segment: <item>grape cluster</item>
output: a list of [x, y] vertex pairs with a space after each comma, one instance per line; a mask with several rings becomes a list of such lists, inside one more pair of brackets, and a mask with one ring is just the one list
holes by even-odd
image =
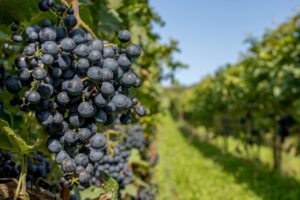
[[[5, 73], [6, 71], [4, 66], [2, 65], [0, 65], [0, 93], [2, 92], [3, 88], [5, 85]], [[0, 100], [0, 111], [3, 110], [4, 106], [3, 108], [4, 102]]]
[[19, 25], [14, 24], [10, 27], [13, 32], [11, 39], [16, 42], [23, 42], [27, 45], [23, 48], [23, 54], [17, 57], [14, 64], [19, 74], [10, 75], [6, 81], [6, 89], [15, 95], [12, 104], [19, 105], [21, 110], [35, 112], [38, 122], [44, 126], [49, 135], [48, 144], [49, 151], [56, 155], [56, 162], [61, 165], [64, 175], [61, 180], [66, 187], [77, 183], [79, 189], [86, 189], [89, 185], [99, 183], [93, 178], [95, 171], [95, 164], [105, 157], [106, 145], [106, 139], [103, 133], [98, 132], [97, 125], [107, 126], [113, 123], [117, 116], [122, 124], [130, 124], [133, 115], [144, 116], [146, 111], [136, 98], [130, 96], [129, 88], [141, 86], [141, 81], [137, 75], [131, 67], [132, 63], [141, 53], [140, 47], [135, 44], [129, 44], [131, 33], [124, 29], [117, 34], [121, 47], [116, 44], [111, 44], [103, 40], [95, 39], [81, 28], [75, 28], [77, 21], [73, 9], [56, 3], [51, 0], [40, 0], [39, 5], [40, 10], [45, 11], [51, 10], [57, 14], [59, 23], [55, 25], [48, 19], [44, 20], [41, 26], [33, 25], [26, 27], [24, 35], [20, 33]]
[[[38, 151], [29, 156], [31, 157], [27, 159], [27, 163], [28, 169], [26, 175], [27, 187], [33, 187], [49, 191], [49, 192], [56, 193], [60, 192], [61, 187], [54, 182], [50, 182], [46, 180], [50, 172], [51, 166], [50, 161], [47, 157]], [[14, 161], [14, 154], [8, 153], [0, 150], [0, 178], [12, 178], [19, 179], [21, 172], [21, 164]]]
[[131, 155], [131, 149], [138, 149], [139, 151], [143, 151], [145, 147], [144, 144], [145, 140], [142, 128], [140, 124], [129, 125], [126, 129], [125, 127], [119, 125], [115, 125], [114, 130], [121, 134], [122, 141], [119, 141], [117, 145], [112, 149], [112, 152], [107, 150], [105, 152], [103, 159], [95, 164], [96, 173], [95, 174], [98, 178], [102, 171], [108, 174], [112, 177], [118, 182], [120, 189], [124, 189], [126, 185], [132, 183], [133, 179], [133, 172], [130, 167], [129, 159]]
[[12, 156], [8, 153], [1, 151], [0, 152], [0, 177], [3, 178], [17, 178], [19, 176], [20, 172], [20, 170], [16, 167], [16, 163], [12, 160]]
[[126, 135], [125, 145], [129, 148], [131, 149], [133, 148], [137, 149], [141, 152], [143, 152], [145, 149], [145, 139], [142, 127], [140, 124], [134, 124], [129, 126], [128, 126], [125, 133]]
[[99, 176], [103, 172], [107, 173], [117, 181], [119, 185], [119, 188], [122, 189], [133, 181], [133, 174], [129, 167], [128, 162], [130, 155], [130, 150], [126, 148], [126, 146], [119, 144], [113, 149], [113, 153], [111, 155], [107, 150], [102, 160], [97, 163], [96, 162], [95, 168], [96, 166], [96, 176]]
[[[51, 166], [50, 165], [50, 160], [46, 157], [40, 152], [34, 152], [31, 158], [28, 158], [27, 161], [28, 168], [27, 175], [27, 181], [33, 183], [39, 179], [41, 178], [45, 180], [50, 171]], [[21, 172], [21, 164], [17, 164], [13, 159], [13, 154], [8, 153], [0, 150], [0, 177], [3, 178], [18, 178]]]
[[[31, 182], [36, 182], [34, 181], [40, 178], [45, 179], [46, 179], [49, 173], [50, 173], [51, 167], [49, 158], [45, 157], [42, 153], [37, 151], [33, 153], [32, 159], [28, 159], [27, 164], [28, 162], [27, 180]], [[18, 167], [21, 168], [21, 166]]]
[[155, 198], [155, 193], [149, 189], [145, 188], [141, 188], [138, 192], [138, 196], [137, 196], [136, 200], [154, 200]]

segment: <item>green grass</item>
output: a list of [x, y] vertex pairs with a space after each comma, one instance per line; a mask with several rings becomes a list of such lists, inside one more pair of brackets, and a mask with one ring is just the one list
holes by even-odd
[[161, 118], [161, 125], [159, 128], [157, 145], [160, 156], [160, 160], [158, 166], [156, 167], [155, 180], [159, 185], [159, 189], [158, 200], [174, 200], [178, 199], [189, 200], [254, 200], [258, 199], [267, 200], [296, 200], [300, 199], [300, 182], [292, 177], [284, 176], [278, 173], [272, 172], [266, 164], [239, 157], [231, 153], [225, 153], [216, 145], [208, 144], [201, 142], [198, 137], [187, 137], [181, 133], [176, 122], [167, 114]]

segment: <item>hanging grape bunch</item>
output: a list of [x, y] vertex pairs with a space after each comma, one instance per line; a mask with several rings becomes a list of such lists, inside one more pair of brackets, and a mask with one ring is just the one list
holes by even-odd
[[104, 156], [100, 161], [95, 164], [95, 173], [96, 177], [101, 176], [101, 173], [104, 172], [108, 174], [112, 177], [117, 181], [119, 185], [119, 189], [124, 189], [126, 185], [130, 184], [133, 180], [133, 173], [129, 167], [128, 163], [130, 155], [130, 149], [126, 148], [125, 144], [120, 143], [113, 149], [113, 153], [111, 154], [107, 151], [105, 151]]
[[11, 26], [13, 33], [11, 37], [14, 42], [26, 44], [21, 55], [16, 58], [14, 66], [19, 73], [7, 77], [6, 86], [8, 91], [14, 94], [14, 104], [19, 105], [21, 110], [27, 112], [35, 112], [38, 122], [44, 126], [49, 135], [48, 148], [51, 153], [56, 154], [56, 161], [64, 172], [62, 183], [66, 186], [77, 184], [79, 189], [84, 189], [93, 184], [99, 185], [99, 181], [93, 177], [94, 173], [94, 164], [102, 159], [107, 145], [105, 136], [97, 130], [97, 125], [107, 126], [113, 123], [117, 116], [122, 124], [129, 124], [133, 115], [142, 116], [146, 114], [144, 107], [139, 104], [138, 100], [130, 95], [129, 89], [133, 87], [139, 87], [141, 83], [140, 79], [131, 67], [132, 61], [141, 54], [141, 49], [136, 44], [128, 44], [131, 37], [130, 31], [124, 30], [120, 31], [117, 36], [122, 45], [120, 49], [117, 44], [111, 44], [103, 40], [94, 38], [81, 28], [75, 28], [77, 21], [73, 9], [56, 3], [51, 0], [43, 0], [39, 2], [39, 10], [55, 12], [57, 17], [58, 25], [54, 25], [50, 20], [46, 19], [39, 25], [26, 26], [23, 34], [17, 23]]

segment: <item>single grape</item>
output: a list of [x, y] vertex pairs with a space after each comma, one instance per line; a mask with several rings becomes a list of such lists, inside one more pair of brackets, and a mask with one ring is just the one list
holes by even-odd
[[101, 86], [101, 90], [100, 88], [102, 94], [109, 96], [113, 95], [114, 91], [115, 92], [114, 88], [112, 84], [108, 82], [103, 82]]
[[128, 114], [122, 114], [120, 118], [120, 121], [121, 123], [126, 125], [127, 124], [131, 123], [132, 120], [130, 115]]
[[79, 45], [75, 48], [75, 52], [77, 56], [82, 57], [87, 57], [89, 55], [90, 51], [87, 45], [85, 44], [81, 44]]
[[131, 44], [126, 48], [126, 52], [129, 57], [134, 58], [139, 57], [141, 53], [141, 50], [139, 46], [135, 44]]
[[104, 107], [107, 103], [103, 96], [102, 97], [101, 93], [99, 93], [95, 96], [94, 101], [94, 103], [99, 107]]
[[40, 84], [39, 84], [37, 88], [37, 92], [44, 98], [48, 97], [46, 98], [48, 98], [52, 96], [54, 92], [54, 89], [52, 85], [50, 84], [42, 83]]
[[71, 50], [75, 49], [76, 45], [74, 40], [70, 38], [65, 38], [61, 40], [60, 45], [62, 50], [67, 51], [73, 51]]
[[70, 29], [71, 28], [75, 27], [77, 23], [77, 20], [75, 16], [71, 15], [67, 15], [64, 19], [64, 24], [66, 27]]
[[69, 130], [66, 132], [65, 131], [64, 137], [64, 141], [68, 143], [69, 144], [71, 144], [75, 143], [78, 139], [78, 135], [75, 131]]
[[52, 65], [54, 63], [54, 59], [52, 55], [48, 54], [44, 54], [42, 57], [42, 63], [46, 65]]
[[69, 118], [70, 125], [71, 125], [76, 128], [80, 128], [85, 122], [84, 118], [83, 118], [76, 114], [71, 114]]
[[32, 72], [32, 75], [34, 79], [39, 80], [43, 80], [47, 75], [47, 73], [45, 69], [40, 67], [35, 67]]
[[95, 118], [96, 123], [99, 123], [104, 124], [107, 120], [107, 115], [104, 111], [100, 110], [96, 113]]
[[62, 170], [67, 173], [68, 172], [72, 172], [76, 169], [76, 165], [73, 159], [68, 157], [64, 159], [63, 159], [61, 163]]
[[106, 144], [106, 139], [104, 135], [99, 133], [96, 133], [95, 135], [91, 137], [90, 141], [91, 147], [92, 147], [96, 149], [98, 149], [103, 148]]
[[84, 72], [87, 71], [90, 66], [90, 65], [89, 61], [85, 58], [81, 58], [77, 61], [76, 66], [76, 68], [79, 70]]
[[49, 10], [48, 1], [49, 0], [40, 0], [39, 4], [38, 5], [40, 10], [44, 12]]
[[56, 35], [56, 30], [54, 28], [48, 27], [46, 27], [42, 29], [39, 33], [39, 37], [41, 42], [50, 41], [55, 41], [56, 39], [57, 33]]
[[78, 108], [78, 112], [80, 116], [86, 118], [91, 117], [95, 114], [96, 110], [92, 104], [88, 102], [83, 102], [79, 104]]
[[53, 115], [48, 111], [44, 111], [40, 112], [37, 112], [36, 115], [37, 119], [39, 122], [41, 124], [45, 126], [48, 126], [52, 124], [53, 122]]
[[58, 53], [58, 48], [56, 43], [52, 41], [46, 41], [46, 42], [42, 44], [41, 49], [44, 54], [49, 54], [53, 55]]
[[115, 59], [111, 58], [105, 58], [103, 61], [103, 67], [106, 68], [107, 68], [113, 72], [115, 72], [118, 68], [118, 63]]
[[89, 47], [91, 51], [96, 50], [100, 52], [104, 51], [103, 50], [103, 44], [101, 40], [95, 39], [97, 40], [93, 40], [90, 44]]
[[103, 52], [103, 58], [113, 58], [115, 55], [115, 51], [113, 47], [111, 46], [107, 46], [109, 47], [104, 47]]
[[16, 94], [21, 91], [22, 87], [22, 85], [18, 78], [14, 76], [9, 76], [9, 77], [6, 81], [6, 86], [7, 90], [11, 93]]
[[118, 34], [118, 38], [121, 42], [125, 43], [129, 41], [130, 41], [131, 37], [131, 35], [129, 31], [127, 30], [121, 30], [123, 31], [119, 31]]
[[87, 128], [81, 128], [78, 133], [79, 140], [83, 142], [85, 142], [89, 140], [91, 136], [92, 135], [90, 130]]
[[100, 51], [96, 50], [92, 50], [89, 54], [88, 57], [89, 61], [94, 62], [96, 62], [100, 60], [101, 58], [102, 60], [102, 55]]
[[35, 91], [29, 91], [31, 92], [26, 92], [25, 95], [27, 101], [33, 104], [37, 104], [41, 99], [41, 97], [39, 93]]
[[131, 62], [129, 58], [124, 54], [121, 54], [118, 59], [118, 65], [124, 69], [126, 70], [131, 66]]
[[14, 42], [19, 43], [23, 41], [23, 37], [21, 35], [14, 33], [11, 35], [11, 38]]
[[48, 142], [48, 148], [51, 153], [57, 153], [61, 150], [62, 146], [58, 140], [54, 139], [49, 139]]
[[96, 162], [100, 161], [103, 157], [104, 156], [103, 152], [98, 150], [94, 149], [91, 148], [89, 152], [89, 158], [92, 162]]
[[89, 159], [87, 155], [82, 153], [80, 153], [76, 155], [74, 159], [74, 160], [77, 166], [78, 165], [85, 167], [88, 165], [89, 161]]

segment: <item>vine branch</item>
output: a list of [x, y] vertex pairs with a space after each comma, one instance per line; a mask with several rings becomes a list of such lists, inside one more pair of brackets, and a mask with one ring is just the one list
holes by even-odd
[[76, 17], [77, 21], [77, 26], [75, 27], [78, 27], [82, 26], [85, 30], [91, 34], [93, 38], [97, 38], [96, 34], [94, 32], [90, 27], [90, 26], [83, 21], [80, 16], [79, 5], [79, 4], [78, 0], [60, 0], [64, 3], [69, 7], [72, 6], [74, 10], [74, 16]]
[[27, 157], [24, 155], [22, 155], [22, 170], [19, 178], [18, 183], [15, 194], [14, 199], [15, 200], [17, 200], [19, 196], [22, 199], [30, 200], [28, 194], [26, 190], [27, 190], [26, 183], [27, 167]]

